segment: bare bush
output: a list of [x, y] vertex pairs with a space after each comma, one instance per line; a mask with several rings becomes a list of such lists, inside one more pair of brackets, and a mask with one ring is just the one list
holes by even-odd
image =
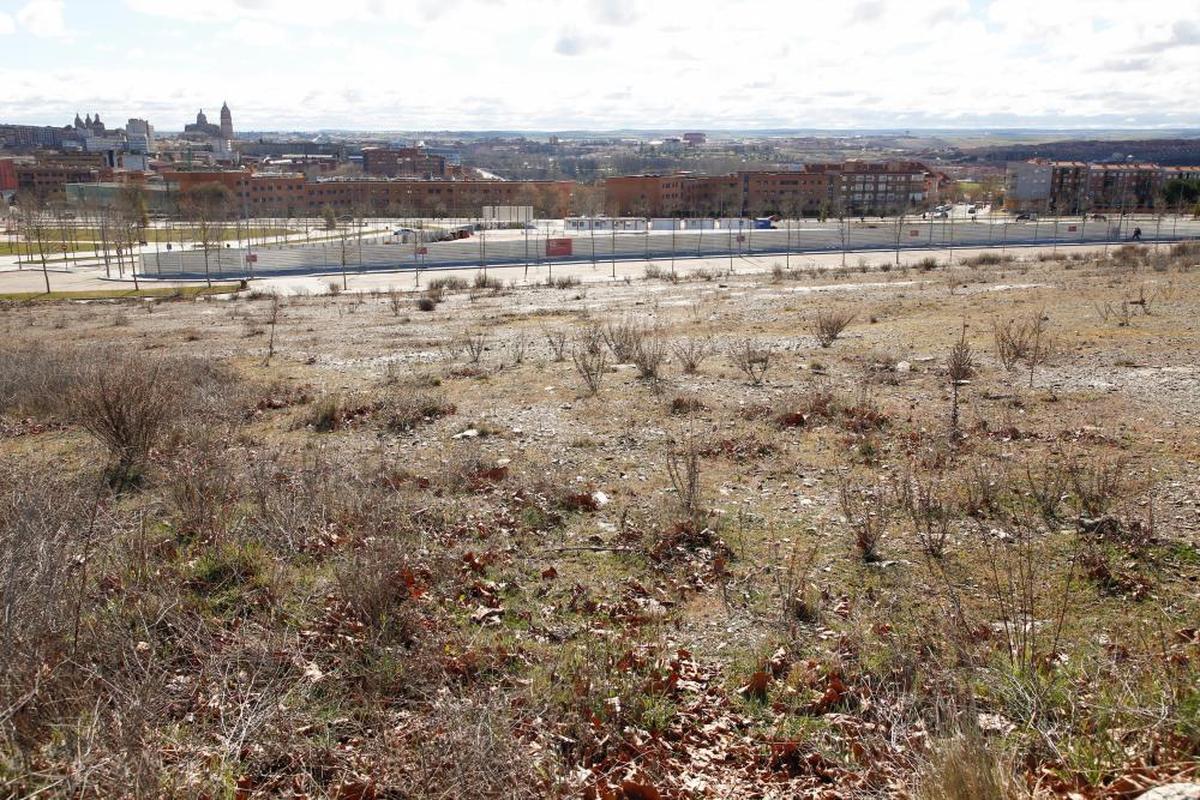
[[6, 710], [15, 710], [20, 695], [35, 685], [37, 671], [45, 666], [46, 648], [56, 649], [69, 635], [79, 595], [78, 581], [71, 581], [84, 546], [83, 535], [88, 526], [87, 504], [79, 489], [60, 478], [28, 469], [6, 470], [0, 473], [0, 723], [5, 722]]
[[403, 296], [399, 291], [394, 288], [389, 288], [387, 292], [387, 302], [393, 316], [399, 317], [403, 308]]
[[197, 439], [180, 448], [174, 453], [168, 466], [164, 493], [173, 514], [174, 527], [182, 535], [211, 541], [218, 539], [224, 530], [238, 496], [237, 470], [222, 441], [202, 433]]
[[109, 478], [117, 485], [134, 483], [151, 450], [174, 422], [184, 388], [176, 373], [161, 359], [132, 354], [113, 354], [103, 363], [95, 363], [84, 369], [70, 394], [69, 405], [76, 421], [106, 447], [111, 457]]
[[698, 527], [705, 516], [700, 483], [700, 459], [702, 447], [696, 436], [689, 433], [681, 443], [673, 440], [669, 443], [666, 455], [665, 464], [668, 477], [672, 486], [678, 511], [682, 518], [688, 520]]
[[1093, 461], [1084, 461], [1078, 458], [1072, 458], [1065, 466], [1071, 490], [1071, 496], [1079, 515], [1084, 518], [1095, 520], [1107, 515], [1124, 492], [1126, 462], [1122, 459], [1113, 459]]
[[829, 348], [855, 318], [854, 313], [827, 309], [823, 309], [817, 312], [809, 322], [809, 329], [822, 348]]
[[441, 276], [430, 280], [427, 291], [439, 293], [451, 291], [460, 291], [465, 290], [469, 287], [467, 283], [463, 278], [456, 276]]
[[638, 370], [639, 377], [656, 384], [659, 380], [661, 368], [666, 359], [666, 343], [656, 330], [643, 337], [638, 343], [633, 355], [633, 360]]
[[608, 321], [601, 330], [605, 343], [618, 363], [632, 363], [643, 340], [649, 332], [644, 324], [633, 318], [627, 317], [618, 321]]
[[503, 289], [503, 283], [501, 279], [487, 275], [484, 271], [477, 272], [472, 284], [472, 288], [478, 290], [488, 290], [497, 292]]
[[749, 338], [745, 338], [734, 343], [728, 350], [728, 355], [733, 363], [750, 381], [754, 385], [761, 385], [769, 368], [772, 351], [770, 347], [761, 345]]
[[459, 349], [463, 350], [466, 354], [470, 363], [479, 363], [483, 353], [487, 348], [488, 338], [486, 333], [482, 332], [469, 332], [460, 336], [457, 343]]
[[1043, 312], [1039, 311], [1027, 319], [1020, 321], [1015, 320], [993, 321], [993, 332], [997, 357], [1006, 370], [1013, 371], [1018, 363], [1024, 363], [1029, 369], [1029, 383], [1032, 388], [1035, 367], [1046, 363], [1052, 355], [1053, 344], [1046, 327], [1046, 318]]
[[393, 431], [410, 431], [422, 423], [456, 413], [456, 407], [448, 402], [443, 392], [412, 383], [404, 383], [397, 386], [385, 401], [386, 413], [386, 427]]
[[511, 342], [511, 347], [514, 364], [523, 364], [529, 340], [528, 336], [523, 332], [518, 332], [513, 338]]
[[819, 551], [819, 539], [814, 538], [814, 542], [807, 546], [799, 540], [792, 542], [787, 549], [786, 558], [779, 553], [777, 543], [772, 549], [771, 569], [781, 605], [781, 622], [787, 630], [792, 631], [797, 622], [814, 623], [820, 619], [820, 596], [813, 586], [812, 577]]
[[942, 482], [931, 476], [924, 479], [909, 472], [903, 476], [899, 492], [901, 505], [908, 514], [921, 550], [930, 558], [941, 559], [945, 553], [954, 521], [960, 514], [952, 493]]
[[546, 339], [553, 362], [561, 362], [565, 360], [566, 349], [567, 345], [567, 332], [560, 329], [550, 329], [548, 328], [543, 330], [543, 334]]
[[594, 395], [599, 391], [603, 377], [608, 367], [607, 355], [604, 349], [593, 345], [585, 336], [580, 338], [573, 347], [571, 353], [573, 362], [576, 370], [582, 379], [589, 393]]
[[51, 415], [63, 412], [63, 401], [76, 381], [85, 359], [82, 351], [53, 349], [39, 344], [11, 349], [0, 350], [0, 412], [12, 410], [31, 415]]
[[673, 345], [673, 351], [679, 363], [684, 374], [695, 374], [699, 369], [702, 363], [713, 351], [713, 341], [711, 336], [705, 337], [686, 337], [676, 341]]
[[891, 510], [888, 487], [882, 482], [871, 484], [855, 480], [844, 474], [839, 481], [839, 503], [843, 515], [854, 536], [854, 544], [862, 560], [869, 563], [879, 561], [878, 546], [884, 535], [890, 522]]

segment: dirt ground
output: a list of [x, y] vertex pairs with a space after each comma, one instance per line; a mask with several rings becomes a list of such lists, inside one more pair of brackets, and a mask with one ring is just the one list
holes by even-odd
[[[349, 293], [329, 294], [325, 279], [273, 281], [233, 297], [191, 301], [6, 305], [0, 312], [5, 347], [106, 348], [162, 359], [197, 359], [229, 368], [246, 387], [206, 427], [239, 483], [262, 461], [371, 477], [319, 489], [301, 480], [287, 485], [311, 501], [322, 491], [375, 497], [383, 473], [407, 505], [369, 531], [330, 525], [297, 550], [264, 543], [273, 575], [268, 606], [242, 595], [191, 613], [226, 647], [254, 634], [291, 654], [265, 709], [239, 747], [193, 706], [142, 724], [139, 741], [157, 753], [146, 784], [169, 796], [456, 796], [455, 783], [473, 796], [702, 797], [953, 797], [954, 764], [969, 764], [979, 796], [1133, 797], [1149, 786], [1195, 775], [1200, 746], [1200, 636], [1200, 252], [1121, 248], [1108, 253], [1015, 251], [997, 264], [967, 252], [947, 267], [944, 253], [856, 257], [794, 257], [791, 271], [774, 263], [689, 265], [677, 280], [644, 277], [645, 265], [621, 265], [620, 279], [510, 286], [446, 289], [431, 311], [419, 310], [415, 288], [380, 276], [351, 276]], [[380, 584], [409, 591], [422, 619], [403, 637], [329, 633], [336, 604], [350, 601], [339, 570], [433, 513], [438, 531], [400, 540], [404, 565]], [[0, 451], [10, 470], [85, 472], [103, 467], [103, 453], [80, 427], [10, 407], [0, 418]], [[63, 758], [49, 734], [15, 732], [0, 767], [1, 786], [78, 793], [82, 773], [102, 786], [121, 771]], [[160, 445], [145, 489], [115, 503], [151, 519], [171, 519], [176, 442]], [[248, 539], [226, 522], [220, 535], [190, 539], [160, 569], [183, 587], [212, 547], [242, 547]], [[1007, 369], [998, 357], [1005, 325], [1037, 326], [1033, 351]], [[437, 408], [400, 427], [385, 420], [407, 392], [436, 394]], [[605, 361], [593, 394], [579, 369], [590, 330]], [[827, 347], [813, 334], [819, 317], [844, 313], [852, 319]], [[387, 680], [416, 689], [381, 688], [381, 653], [412, 661]], [[212, 671], [173, 662], [164, 680], [211, 681]], [[947, 362], [960, 340], [973, 365], [955, 386]], [[87, 590], [116, 604], [133, 579]], [[694, 373], [684, 372], [680, 351], [690, 346], [705, 354]], [[739, 353], [766, 370], [758, 382], [738, 368]], [[622, 333], [641, 342], [636, 358], [618, 351]], [[416, 655], [437, 661], [436, 678], [420, 672]], [[927, 539], [940, 522], [945, 540], [935, 549]]]

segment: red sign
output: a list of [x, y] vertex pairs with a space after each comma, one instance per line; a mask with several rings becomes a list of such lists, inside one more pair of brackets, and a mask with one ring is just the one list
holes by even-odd
[[915, 238], [919, 236], [921, 232], [917, 229], [910, 229], [909, 235], [910, 237]]
[[1068, 232], [1075, 232], [1079, 229], [1077, 225], [1069, 225], [1068, 228]]
[[745, 235], [739, 234], [737, 237], [737, 242], [741, 243], [745, 241], [746, 239]]
[[257, 254], [246, 254], [245, 259], [246, 263], [256, 263], [258, 259]]
[[546, 257], [559, 257], [572, 255], [573, 251], [573, 240], [569, 238], [546, 239]]
[[417, 248], [416, 253], [419, 255], [428, 255], [428, 248], [424, 246]]

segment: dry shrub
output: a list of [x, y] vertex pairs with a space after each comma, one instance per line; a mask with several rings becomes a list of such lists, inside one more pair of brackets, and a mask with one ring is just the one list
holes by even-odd
[[449, 291], [460, 291], [468, 289], [468, 284], [463, 278], [455, 276], [442, 276], [430, 280], [428, 284], [427, 291], [431, 293], [437, 293], [440, 299], [440, 294]]
[[881, 482], [872, 483], [854, 479], [844, 474], [839, 480], [839, 504], [846, 522], [853, 534], [855, 547], [863, 561], [870, 563], [879, 560], [878, 547], [889, 525], [891, 514], [890, 493], [887, 485]]
[[1008, 254], [1002, 254], [988, 251], [974, 256], [967, 257], [962, 263], [969, 267], [988, 266], [994, 266], [1015, 261], [1014, 257]]
[[585, 335], [578, 338], [572, 349], [572, 359], [576, 370], [582, 379], [589, 393], [594, 395], [599, 391], [603, 377], [608, 367], [607, 356], [603, 348], [595, 347], [593, 342]]
[[763, 346], [751, 339], [745, 338], [734, 343], [728, 350], [728, 355], [733, 363], [750, 381], [754, 385], [761, 385], [770, 366], [770, 361], [772, 353], [770, 346]]
[[568, 340], [566, 331], [559, 329], [543, 329], [543, 334], [546, 340], [553, 362], [561, 362], [565, 360], [567, 342]]
[[476, 274], [471, 287], [477, 290], [488, 290], [497, 292], [503, 289], [503, 283], [501, 279], [488, 275], [481, 271]]
[[809, 330], [817, 340], [821, 347], [828, 348], [837, 339], [853, 320], [855, 315], [849, 312], [825, 309], [817, 312], [809, 323]]
[[640, 378], [655, 383], [659, 381], [661, 368], [666, 359], [666, 344], [662, 337], [655, 331], [643, 337], [638, 343], [633, 354], [633, 361], [637, 368]]
[[673, 350], [676, 358], [680, 364], [684, 374], [695, 374], [699, 369], [703, 361], [713, 352], [713, 342], [711, 337], [686, 337], [675, 342], [673, 346]]
[[666, 452], [665, 465], [668, 477], [674, 492], [676, 505], [681, 519], [688, 521], [698, 528], [705, 515], [700, 484], [700, 460], [702, 449], [699, 439], [694, 435], [687, 435], [681, 442], [671, 441]]
[[1071, 489], [1071, 495], [1079, 516], [1088, 519], [1095, 520], [1107, 515], [1124, 493], [1126, 480], [1126, 462], [1122, 459], [1116, 459], [1084, 461], [1079, 458], [1073, 458], [1064, 466]]
[[184, 389], [180, 374], [161, 359], [137, 354], [112, 353], [103, 363], [94, 363], [84, 368], [69, 395], [68, 403], [75, 420], [107, 449], [111, 458], [109, 477], [114, 484], [121, 486], [137, 482], [139, 472], [150, 452], [161, 440], [169, 427], [176, 422]]
[[700, 398], [692, 395], [678, 395], [671, 400], [669, 407], [669, 413], [673, 415], [677, 415], [681, 416], [705, 410], [706, 406]]
[[382, 769], [396, 776], [388, 782], [397, 797], [502, 797], [514, 800], [529, 800], [560, 794], [546, 788], [544, 773], [550, 768], [548, 750], [542, 749], [540, 755], [532, 754], [515, 733], [519, 721], [512, 718], [508, 703], [495, 693], [479, 696], [455, 694], [443, 695], [397, 729], [397, 737], [379, 757]]
[[389, 395], [385, 403], [387, 414], [386, 428], [393, 431], [411, 431], [421, 423], [456, 413], [456, 407], [447, 400], [443, 392], [415, 384], [399, 384]]
[[[9, 468], [0, 473], [0, 708], [16, 713], [21, 708], [18, 699], [25, 691], [36, 687], [37, 673], [45, 664], [60, 660], [69, 644], [79, 596], [78, 558], [84, 551], [93, 501], [81, 487], [45, 472]], [[8, 721], [8, 714], [0, 714], [0, 725]]]
[[922, 477], [909, 472], [902, 476], [898, 500], [911, 519], [918, 544], [923, 553], [931, 558], [939, 559], [944, 556], [954, 521], [962, 516], [951, 489], [935, 476]]
[[524, 363], [525, 356], [529, 341], [529, 337], [523, 332], [519, 332], [513, 338], [511, 342], [514, 364], [518, 365]]
[[82, 365], [87, 362], [82, 350], [52, 349], [40, 342], [11, 349], [0, 350], [0, 413], [8, 411], [41, 416], [61, 413], [63, 400], [74, 383]]
[[483, 353], [487, 348], [488, 340], [486, 333], [482, 332], [469, 332], [461, 335], [457, 342], [457, 348], [463, 350], [467, 355], [470, 363], [479, 363]]
[[618, 363], [630, 363], [634, 362], [639, 348], [650, 332], [646, 326], [638, 320], [628, 317], [618, 321], [609, 321], [600, 329], [605, 343]]
[[173, 516], [176, 530], [186, 536], [212, 540], [221, 539], [238, 498], [238, 484], [236, 463], [227, 450], [225, 443], [216, 438], [202, 436], [177, 449], [165, 469], [164, 492]]
[[369, 541], [351, 551], [335, 568], [334, 575], [338, 588], [337, 595], [353, 618], [367, 627], [373, 641], [382, 645], [398, 643], [407, 646], [413, 643], [420, 630], [420, 616], [414, 604], [427, 589], [427, 580], [410, 557], [409, 549], [396, 539], [382, 538]]
[[440, 300], [440, 296], [426, 294], [419, 297], [415, 300], [415, 304], [418, 310], [425, 312], [431, 312], [435, 310]]

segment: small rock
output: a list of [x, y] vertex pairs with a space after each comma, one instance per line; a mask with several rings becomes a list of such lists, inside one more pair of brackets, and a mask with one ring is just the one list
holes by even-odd
[[911, 363], [908, 361], [898, 361], [895, 367], [895, 371], [898, 373], [909, 373], [911, 370]]
[[455, 439], [477, 438], [480, 434], [478, 430], [473, 428], [469, 428], [451, 437]]

